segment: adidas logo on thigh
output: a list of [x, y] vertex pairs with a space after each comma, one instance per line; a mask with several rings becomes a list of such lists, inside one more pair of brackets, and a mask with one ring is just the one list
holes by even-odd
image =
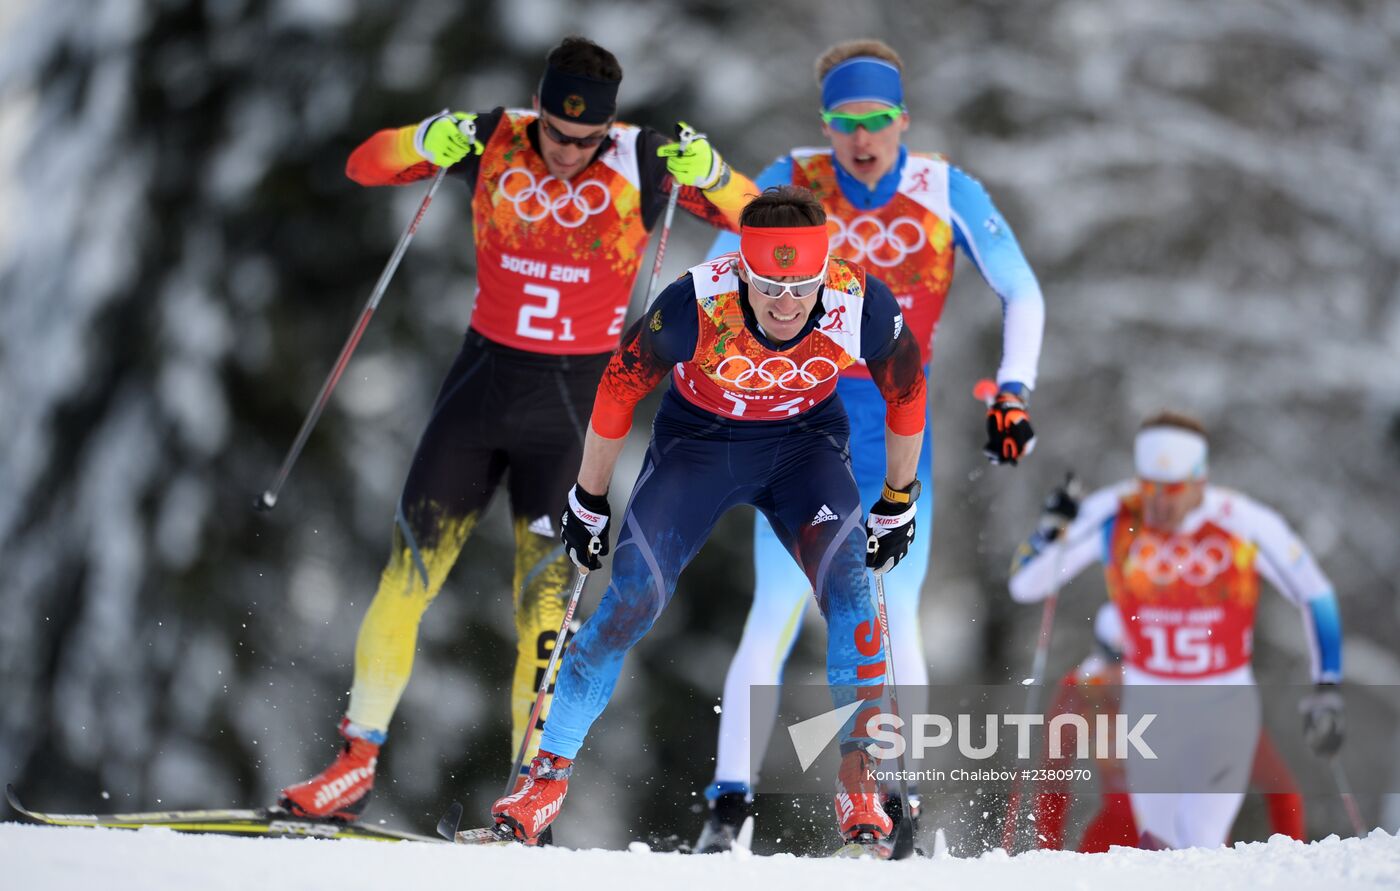
[[839, 520], [839, 516], [834, 512], [824, 503], [814, 517], [809, 525], [813, 526], [832, 521]]

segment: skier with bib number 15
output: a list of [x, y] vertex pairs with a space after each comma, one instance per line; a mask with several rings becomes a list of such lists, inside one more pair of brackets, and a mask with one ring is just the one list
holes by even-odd
[[343, 750], [330, 766], [310, 780], [283, 789], [279, 802], [294, 815], [348, 821], [362, 813], [374, 782], [378, 755], [410, 673], [422, 615], [442, 587], [467, 538], [506, 473], [516, 543], [513, 592], [518, 648], [512, 691], [513, 754], [519, 747], [564, 609], [571, 568], [555, 537], [601, 374], [622, 333], [625, 313], [649, 238], [678, 183], [680, 205], [712, 225], [737, 229], [740, 209], [757, 190], [748, 179], [732, 171], [702, 136], [679, 146], [652, 130], [618, 122], [614, 114], [622, 70], [613, 54], [585, 38], [569, 37], [549, 53], [531, 111], [499, 108], [481, 115], [443, 112], [414, 125], [379, 131], [358, 147], [348, 160], [347, 175], [364, 186], [400, 185], [431, 178], [443, 165], [470, 190], [478, 288], [465, 341], [443, 384], [414, 456], [396, 513], [391, 554], [359, 631], [348, 711], [339, 726]]
[[[1304, 544], [1276, 512], [1244, 494], [1209, 483], [1207, 430], [1195, 417], [1164, 411], [1144, 421], [1134, 441], [1135, 478], [1097, 490], [1080, 503], [1061, 490], [1046, 503], [1053, 506], [1017, 555], [1009, 584], [1012, 597], [1023, 604], [1045, 599], [1096, 561], [1102, 564], [1110, 601], [1119, 614], [1123, 643], [1121, 713], [1157, 712], [1164, 703], [1189, 702], [1190, 710], [1165, 716], [1153, 729], [1153, 759], [1127, 759], [1124, 770], [1141, 847], [1216, 847], [1224, 844], [1244, 797], [1260, 735], [1261, 706], [1253, 671], [1254, 627], [1261, 577], [1298, 608], [1308, 643], [1314, 688], [1301, 702], [1305, 741], [1317, 756], [1333, 760], [1344, 740], [1344, 706], [1339, 687], [1342, 677], [1342, 629], [1334, 588]], [[1163, 687], [1195, 692], [1170, 699], [1162, 695]]]

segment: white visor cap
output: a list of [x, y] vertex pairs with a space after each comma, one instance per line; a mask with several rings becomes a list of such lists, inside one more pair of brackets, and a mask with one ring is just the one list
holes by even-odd
[[1137, 434], [1134, 451], [1136, 473], [1141, 479], [1158, 482], [1174, 482], [1204, 480], [1207, 474], [1208, 447], [1205, 438], [1198, 433], [1177, 427], [1161, 426], [1148, 428]]

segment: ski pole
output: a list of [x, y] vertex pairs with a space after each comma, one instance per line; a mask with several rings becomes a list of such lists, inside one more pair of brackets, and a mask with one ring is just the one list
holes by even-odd
[[[274, 508], [289, 475], [354, 352], [402, 259], [448, 169], [440, 166], [416, 212], [407, 225], [380, 276], [368, 300], [305, 419], [271, 486], [255, 499], [254, 507], [261, 511], [269, 511]], [[474, 120], [458, 121], [459, 130], [469, 143], [476, 145]]]
[[[1040, 700], [1058, 596], [1058, 585], [1043, 602], [1039, 635], [1023, 714], [1033, 714], [1039, 711]], [[1002, 846], [1009, 854], [1014, 846], [1022, 794], [1022, 771], [1017, 770], [1014, 777], [1002, 839]], [[1058, 580], [1060, 559], [1057, 551], [1055, 562], [1054, 577]]]
[[[1039, 708], [1040, 689], [1044, 678], [1058, 595], [1060, 568], [1064, 549], [1057, 549], [1053, 566], [1053, 575], [1055, 587], [1044, 601], [1037, 646], [1033, 660], [1031, 684], [1028, 689], [1027, 714]], [[995, 398], [997, 386], [991, 379], [982, 379], [974, 387], [974, 396], [989, 406]], [[1073, 470], [1066, 473], [1064, 489], [1072, 494], [1078, 485]]]
[[[892, 650], [892, 641], [889, 629], [883, 580], [884, 571], [874, 570], [877, 604], [877, 613], [886, 662], [886, 674], [890, 696], [891, 707], [896, 715], [901, 715], [897, 700], [897, 682]], [[894, 841], [894, 849], [909, 853], [913, 852], [912, 829], [913, 814], [904, 755], [901, 747], [897, 760], [899, 784], [903, 810]], [[872, 553], [879, 548], [872, 538], [866, 548]], [[905, 845], [901, 842], [907, 839], [909, 843]]]
[[[523, 735], [521, 745], [508, 778], [503, 797], [513, 794], [518, 777], [531, 743], [543, 706], [545, 697], [551, 684], [555, 668], [568, 636], [571, 622], [586, 580], [587, 570], [580, 569], [549, 659], [548, 665], [541, 680], [528, 722]], [[601, 549], [601, 543], [594, 541], [589, 547]]]
[[[1062, 547], [1056, 550], [1052, 566], [1053, 588], [1043, 602], [1040, 625], [1028, 689], [1024, 714], [1035, 714], [1040, 709], [1059, 590], [1063, 551]], [[1002, 848], [1010, 853], [1014, 847], [1023, 792], [1022, 771], [1016, 770], [1013, 778], [1002, 838]], [[974, 389], [974, 396], [989, 404], [995, 396], [995, 384], [984, 378]], [[1077, 486], [1073, 470], [1066, 473], [1064, 486], [1067, 492], [1073, 492]]]
[[[664, 217], [663, 224], [656, 251], [644, 306], [644, 310], [649, 307], [654, 297], [661, 272], [666, 247], [678, 200], [680, 184], [673, 178]], [[678, 134], [678, 140], [683, 153], [693, 141], [704, 136], [687, 125], [681, 128]]]
[[1364, 838], [1367, 834], [1360, 811], [1340, 761], [1333, 755], [1327, 759], [1333, 778], [1343, 802], [1345, 810], [1357, 838]]

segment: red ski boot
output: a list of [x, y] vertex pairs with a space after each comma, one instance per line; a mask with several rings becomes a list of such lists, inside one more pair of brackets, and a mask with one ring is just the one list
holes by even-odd
[[838, 790], [835, 800], [839, 832], [844, 840], [866, 844], [878, 842], [888, 838], [894, 824], [881, 804], [878, 782], [870, 776], [872, 758], [863, 750], [857, 749], [843, 756], [838, 778]]
[[531, 763], [528, 776], [516, 792], [495, 802], [492, 808], [492, 815], [497, 825], [509, 829], [517, 840], [529, 845], [539, 844], [542, 836], [559, 813], [568, 788], [568, 780], [572, 772], [573, 761], [541, 750]]
[[293, 815], [308, 818], [354, 822], [367, 806], [374, 781], [377, 758], [384, 735], [380, 732], [363, 730], [346, 719], [341, 720], [338, 730], [344, 740], [342, 752], [329, 767], [311, 779], [284, 789], [278, 802]]

